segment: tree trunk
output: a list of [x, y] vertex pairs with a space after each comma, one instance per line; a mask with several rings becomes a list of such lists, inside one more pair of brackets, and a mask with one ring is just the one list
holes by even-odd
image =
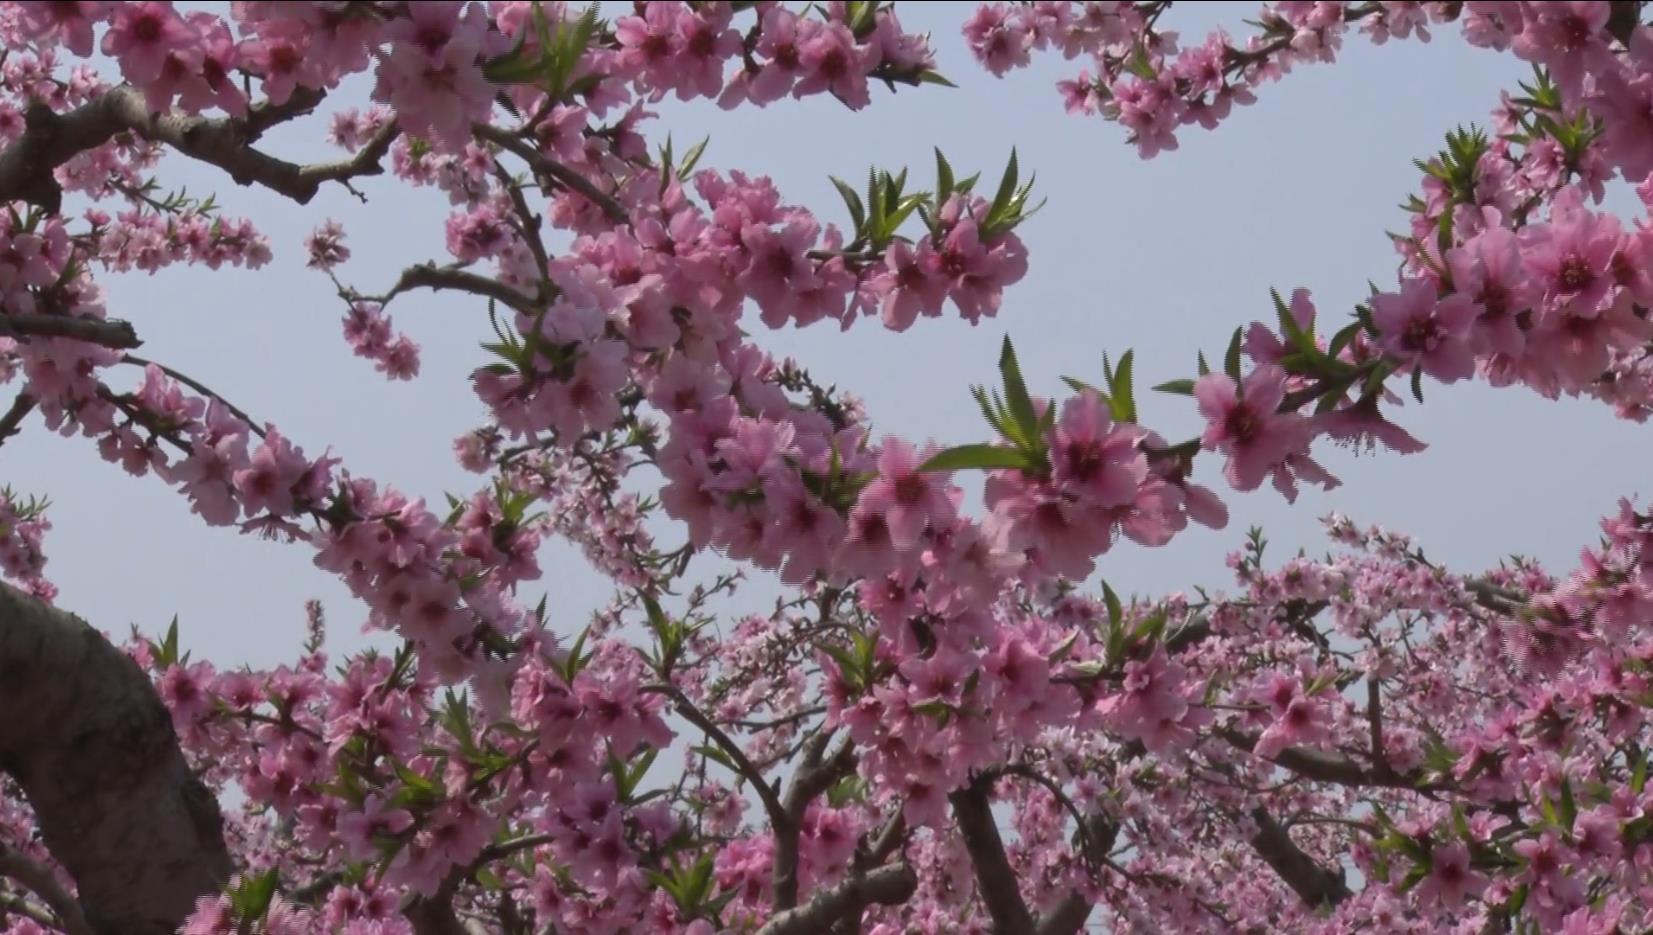
[[74, 878], [86, 919], [99, 935], [161, 935], [175, 932], [200, 896], [216, 892], [230, 876], [232, 866], [223, 840], [221, 812], [211, 794], [189, 769], [178, 746], [170, 717], [141, 667], [84, 622], [5, 585], [0, 585], [0, 769], [16, 778], [36, 814], [46, 846]]

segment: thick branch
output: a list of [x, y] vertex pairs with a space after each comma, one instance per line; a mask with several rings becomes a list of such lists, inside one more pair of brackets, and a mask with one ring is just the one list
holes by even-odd
[[[1393, 771], [1369, 768], [1342, 754], [1297, 747], [1289, 747], [1280, 751], [1270, 762], [1305, 778], [1353, 787], [1384, 787], [1410, 789], [1420, 791], [1435, 789], [1438, 785], [1419, 784], [1418, 777], [1410, 774], [1400, 774]], [[1218, 732], [1222, 738], [1237, 748], [1251, 753], [1258, 738], [1233, 729], [1225, 729]]]
[[69, 338], [118, 349], [136, 348], [142, 345], [131, 323], [122, 320], [82, 318], [50, 314], [28, 313], [0, 315], [0, 334], [17, 337]]
[[1053, 909], [1041, 918], [1037, 927], [1037, 935], [1078, 935], [1083, 929], [1093, 909], [1092, 901], [1077, 891], [1069, 894]]
[[1258, 826], [1258, 831], [1251, 839], [1252, 846], [1268, 865], [1310, 906], [1335, 905], [1351, 895], [1340, 870], [1335, 872], [1322, 866], [1295, 844], [1287, 831], [1261, 806], [1252, 810], [1251, 816]]
[[846, 739], [831, 756], [823, 761], [824, 751], [832, 736], [832, 731], [822, 730], [805, 744], [803, 758], [782, 803], [787, 820], [774, 828], [775, 848], [772, 871], [775, 910], [784, 910], [796, 906], [798, 900], [799, 838], [802, 821], [810, 803], [853, 769], [857, 763], [852, 744]]
[[305, 166], [274, 158], [250, 145], [269, 127], [312, 109], [321, 98], [321, 92], [298, 92], [286, 105], [257, 107], [245, 118], [204, 118], [173, 111], [152, 115], [142, 92], [122, 84], [69, 113], [59, 114], [40, 103], [26, 110], [24, 135], [0, 154], [0, 202], [24, 200], [55, 213], [61, 209], [62, 192], [52, 173], [79, 153], [101, 146], [123, 132], [132, 132], [148, 140], [171, 147], [192, 158], [220, 167], [239, 185], [261, 185], [302, 204], [309, 202], [324, 183], [383, 173], [381, 161], [398, 131], [392, 121], [350, 159]]
[[179, 749], [169, 714], [139, 666], [84, 622], [7, 586], [0, 585], [0, 730], [0, 769], [14, 776], [35, 811], [46, 846], [74, 879], [90, 929], [102, 935], [159, 935], [174, 932], [200, 896], [218, 890], [232, 870], [223, 839], [220, 811], [209, 793], [189, 769]]
[[7, 877], [39, 897], [51, 910], [68, 935], [92, 935], [92, 931], [76, 899], [61, 887], [49, 869], [0, 843], [0, 877]]
[[980, 894], [994, 923], [996, 935], [1034, 935], [1035, 929], [1032, 917], [1018, 889], [1016, 875], [1008, 860], [990, 805], [989, 796], [991, 781], [979, 777], [968, 785], [953, 792], [949, 796], [955, 818], [972, 861]]
[[823, 890], [806, 905], [776, 914], [759, 931], [759, 935], [810, 935], [827, 931], [840, 920], [853, 914], [858, 916], [869, 904], [896, 905], [911, 897], [917, 886], [916, 873], [904, 862], [897, 862], [854, 876], [832, 887]]
[[[1093, 902], [1083, 893], [1074, 889], [1052, 909], [1038, 919], [1037, 935], [1077, 935], [1083, 928], [1093, 909]], [[1105, 862], [1117, 839], [1119, 825], [1103, 810], [1096, 807], [1082, 816], [1074, 835], [1077, 844], [1087, 849], [1092, 859], [1099, 863]]]

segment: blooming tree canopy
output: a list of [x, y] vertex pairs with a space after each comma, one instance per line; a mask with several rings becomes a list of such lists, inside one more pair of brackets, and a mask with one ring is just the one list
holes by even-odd
[[[115, 644], [51, 605], [44, 500], [7, 490], [0, 507], [0, 696], [0, 933], [164, 933], [760, 932], [1354, 931], [1641, 932], [1653, 925], [1653, 791], [1647, 788], [1653, 684], [1653, 514], [1626, 498], [1571, 569], [1520, 561], [1475, 574], [1438, 567], [1406, 535], [1327, 516], [1332, 553], [1278, 560], [1258, 530], [1235, 536], [1233, 591], [1124, 600], [1095, 578], [1111, 549], [1164, 546], [1192, 523], [1224, 528], [1230, 491], [1295, 500], [1302, 485], [1337, 486], [1315, 451], [1339, 442], [1407, 457], [1426, 447], [1391, 416], [1465, 381], [1596, 400], [1637, 424], [1653, 411], [1653, 221], [1603, 209], [1610, 186], [1628, 186], [1653, 206], [1653, 34], [1640, 2], [1276, 2], [1238, 36], [1178, 37], [1169, 1], [987, 3], [959, 25], [980, 66], [1008, 80], [1037, 54], [1077, 60], [1058, 92], [1070, 113], [1115, 121], [1144, 158], [1160, 156], [1302, 67], [1335, 61], [1343, 42], [1422, 40], [1445, 28], [1533, 66], [1479, 128], [1456, 128], [1420, 167], [1398, 274], [1353, 309], [1325, 310], [1291, 287], [1176, 373], [1139, 375], [1126, 348], [1056, 399], [1033, 394], [1010, 340], [972, 403], [986, 420], [979, 437], [938, 440], [879, 435], [860, 401], [764, 350], [765, 332], [796, 328], [923, 329], [927, 317], [992, 318], [1033, 259], [1018, 235], [1042, 204], [1029, 167], [922, 166], [836, 183], [844, 203], [804, 208], [749, 166], [714, 166], [646, 138], [667, 98], [757, 109], [820, 94], [860, 111], [887, 94], [945, 93], [942, 66], [888, 3], [660, 2], [237, 2], [215, 12], [144, 0], [0, 3], [0, 380], [13, 385], [0, 441], [27, 427], [85, 439], [87, 456], [175, 489], [204, 524], [283, 541], [344, 582], [397, 649], [330, 656], [319, 604], [292, 664], [254, 672], [193, 657], [176, 632]], [[294, 438], [188, 374], [141, 355], [141, 311], [106, 307], [101, 280], [176, 265], [259, 267], [286, 248], [336, 288], [343, 340], [388, 380], [417, 379], [423, 351], [392, 319], [399, 296], [441, 290], [479, 322], [470, 387], [486, 419], [451, 445], [476, 484], [439, 502], [351, 470], [320, 439]], [[155, 176], [167, 152], [300, 203], [370, 176], [447, 195], [446, 257], [412, 257], [394, 282], [352, 278], [348, 229], [324, 216], [303, 244], [269, 244], [256, 225]], [[614, 600], [581, 632], [554, 626], [538, 560], [547, 537], [570, 540], [614, 583]], [[787, 590], [769, 614], [721, 615], [745, 568], [774, 573]], [[338, 158], [300, 165], [265, 138], [280, 126], [326, 135]], [[1168, 439], [1145, 416], [1175, 405], [1200, 414], [1199, 436]], [[329, 96], [354, 75], [372, 79], [371, 108], [339, 108]], [[726, 572], [690, 573], [708, 552]]]

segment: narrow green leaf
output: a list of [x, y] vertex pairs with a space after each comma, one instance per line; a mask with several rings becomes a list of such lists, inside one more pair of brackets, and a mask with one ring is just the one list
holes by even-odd
[[703, 155], [710, 139], [709, 135], [683, 155], [681, 163], [677, 169], [677, 173], [680, 179], [687, 179]]
[[1234, 380], [1237, 385], [1241, 383], [1241, 349], [1242, 333], [1240, 329], [1236, 327], [1225, 355], [1225, 372]]
[[1136, 422], [1137, 413], [1132, 386], [1133, 350], [1127, 350], [1121, 357], [1111, 385], [1112, 391], [1110, 405], [1114, 419], [1121, 422]]
[[918, 468], [919, 472], [937, 472], [961, 470], [1031, 469], [1033, 465], [1027, 454], [1021, 450], [988, 444], [973, 444], [950, 448], [935, 455]]
[[859, 195], [849, 184], [836, 177], [828, 177], [840, 193], [850, 214], [856, 234], [864, 233], [866, 218], [865, 207]]
[[1153, 387], [1154, 391], [1180, 395], [1192, 395], [1194, 391], [1195, 381], [1191, 379], [1178, 379], [1163, 383]]
[[1102, 585], [1104, 593], [1104, 599], [1110, 624], [1117, 626], [1123, 622], [1123, 608], [1120, 600], [1109, 584], [1104, 581]]
[[1017, 151], [1013, 148], [1006, 170], [1001, 180], [1001, 184], [989, 209], [985, 226], [992, 226], [1004, 220], [1005, 212], [1010, 208], [1012, 198], [1016, 195], [1018, 176]]
[[1027, 449], [1037, 450], [1039, 446], [1038, 431], [1038, 419], [1017, 362], [1012, 343], [1007, 335], [1001, 349], [1000, 368], [1005, 383], [1006, 401], [1011, 418], [1023, 431]]
[[952, 194], [955, 182], [955, 178], [953, 170], [940, 149], [936, 147], [935, 152], [937, 175], [937, 188], [935, 202], [938, 212]]

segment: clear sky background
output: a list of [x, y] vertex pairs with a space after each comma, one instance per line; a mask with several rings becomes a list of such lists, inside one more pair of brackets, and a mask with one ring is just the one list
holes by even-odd
[[[1399, 205], [1419, 184], [1411, 159], [1433, 154], [1450, 126], [1480, 121], [1528, 69], [1512, 57], [1470, 48], [1447, 26], [1428, 44], [1395, 41], [1379, 48], [1351, 36], [1339, 64], [1301, 68], [1215, 131], [1185, 130], [1181, 149], [1144, 163], [1109, 122], [1066, 116], [1053, 84], [1081, 67], [1052, 56], [998, 80], [974, 64], [958, 33], [974, 3], [901, 4], [908, 28], [931, 31], [941, 69], [959, 88], [874, 89], [872, 108], [855, 114], [826, 97], [734, 112], [665, 100], [648, 136], [686, 144], [712, 134], [702, 165], [771, 175], [787, 199], [842, 224], [843, 208], [827, 177], [864, 178], [867, 166], [910, 167], [918, 186], [930, 181], [936, 144], [963, 175], [980, 169], [995, 182], [1013, 143], [1050, 204], [1020, 231], [1031, 253], [1030, 274], [1007, 294], [999, 317], [974, 328], [950, 313], [896, 336], [866, 321], [844, 334], [830, 324], [758, 335], [761, 342], [865, 397], [877, 431], [953, 444], [986, 438], [967, 387], [993, 378], [999, 341], [1011, 334], [1034, 392], [1057, 393], [1063, 373], [1095, 379], [1103, 353], [1135, 348], [1143, 420], [1178, 440], [1200, 428], [1191, 401], [1144, 391], [1162, 380], [1192, 375], [1195, 349], [1218, 355], [1235, 326], [1272, 316], [1268, 288], [1310, 287], [1324, 317], [1341, 320], [1372, 282], [1392, 282], [1398, 259], [1383, 232], [1406, 227]], [[164, 186], [216, 192], [225, 213], [254, 217], [277, 256], [260, 272], [176, 268], [156, 274], [102, 275], [112, 315], [133, 320], [146, 343], [141, 353], [193, 375], [316, 454], [330, 445], [351, 470], [441, 503], [443, 491], [470, 494], [480, 482], [453, 463], [450, 440], [483, 420], [467, 381], [488, 331], [483, 302], [460, 295], [411, 294], [393, 304], [394, 320], [424, 346], [422, 377], [390, 384], [352, 354], [338, 333], [343, 308], [325, 277], [304, 268], [303, 236], [328, 216], [344, 222], [354, 256], [341, 275], [365, 291], [381, 291], [406, 264], [446, 257], [441, 240], [446, 197], [381, 179], [366, 179], [367, 206], [332, 188], [305, 208], [233, 183], [213, 169], [169, 157], [160, 171]], [[1545, 401], [1528, 390], [1426, 385], [1426, 403], [1394, 414], [1431, 449], [1408, 457], [1324, 447], [1322, 462], [1345, 482], [1329, 494], [1309, 489], [1292, 508], [1271, 490], [1227, 495], [1233, 522], [1221, 533], [1197, 528], [1153, 551], [1126, 542], [1101, 559], [1098, 571], [1123, 593], [1150, 594], [1230, 582], [1221, 559], [1258, 523], [1281, 552], [1328, 547], [1316, 518], [1332, 510], [1414, 534], [1430, 556], [1473, 571], [1518, 551], [1567, 570], [1621, 494], [1646, 493], [1653, 435], [1594, 401]], [[309, 546], [269, 542], [204, 525], [172, 489], [102, 461], [88, 440], [49, 435], [35, 416], [0, 452], [0, 480], [52, 499], [48, 576], [62, 588], [60, 604], [117, 635], [130, 624], [158, 632], [177, 613], [188, 649], [223, 666], [274, 664], [292, 658], [303, 636], [303, 600], [321, 597], [330, 615], [334, 651], [360, 646], [363, 611], [334, 577], [313, 567]], [[541, 557], [546, 576], [524, 592], [530, 604], [546, 591], [556, 629], [572, 633], [612, 590], [569, 545], [550, 542]], [[1249, 7], [1193, 3], [1166, 18], [1194, 42], [1219, 22], [1242, 35]], [[286, 159], [331, 158], [322, 117], [273, 133], [265, 145]], [[1217, 458], [1201, 459], [1199, 479], [1221, 490]], [[370, 82], [359, 79], [335, 98], [363, 104]], [[740, 603], [761, 607], [762, 586]], [[662, 544], [682, 541], [666, 524]]]

